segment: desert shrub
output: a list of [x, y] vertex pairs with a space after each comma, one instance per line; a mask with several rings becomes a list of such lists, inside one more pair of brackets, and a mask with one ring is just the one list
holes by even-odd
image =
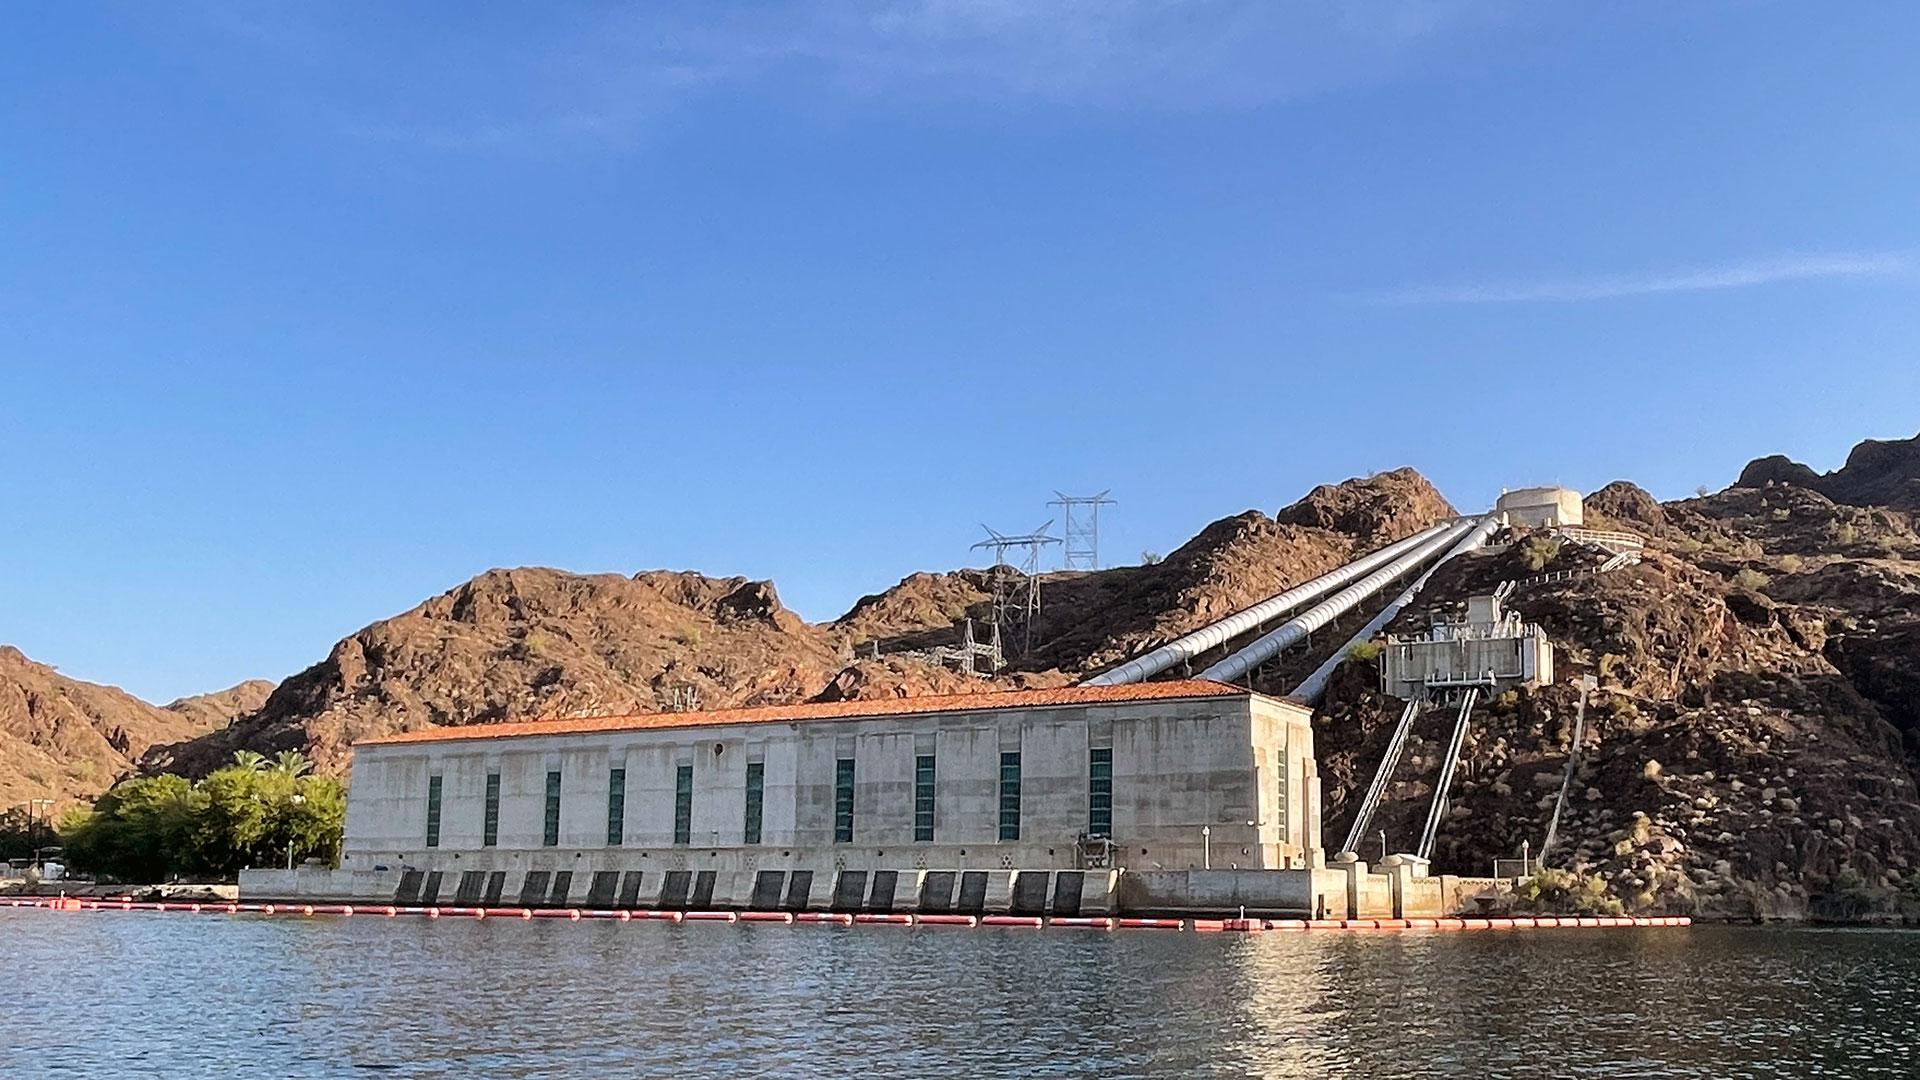
[[1553, 913], [1581, 915], [1620, 915], [1625, 907], [1619, 899], [1611, 895], [1606, 880], [1598, 875], [1582, 875], [1569, 871], [1542, 866], [1532, 877], [1523, 880], [1515, 890], [1515, 898], [1530, 910]]
[[1557, 540], [1549, 537], [1536, 535], [1527, 537], [1519, 546], [1520, 557], [1530, 570], [1537, 572], [1542, 570], [1557, 558], [1561, 545]]
[[684, 647], [697, 647], [703, 639], [702, 631], [698, 627], [690, 626], [682, 626], [673, 631], [671, 637], [674, 642]]
[[1804, 566], [1804, 561], [1797, 555], [1788, 554], [1779, 559], [1779, 565], [1782, 571], [1790, 574], [1800, 572]]
[[1158, 553], [1150, 551], [1143, 551], [1140, 556], [1142, 565], [1149, 566], [1157, 564], [1162, 561], [1162, 556]]
[[1741, 589], [1749, 591], [1759, 591], [1767, 585], [1769, 580], [1765, 574], [1750, 568], [1742, 568], [1733, 576], [1733, 584]]
[[1354, 643], [1347, 648], [1344, 655], [1346, 660], [1365, 663], [1375, 661], [1383, 650], [1384, 646], [1379, 641], [1369, 640]]

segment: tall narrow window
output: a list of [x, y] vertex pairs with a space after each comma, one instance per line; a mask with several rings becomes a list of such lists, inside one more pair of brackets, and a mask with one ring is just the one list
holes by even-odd
[[931, 842], [934, 838], [935, 776], [935, 757], [931, 755], [917, 755], [915, 761], [914, 812], [914, 838], [916, 842]]
[[764, 794], [764, 762], [750, 762], [746, 765], [745, 814], [743, 832], [743, 844], [754, 845], [761, 843], [762, 833]]
[[549, 771], [546, 775], [545, 810], [543, 833], [543, 846], [557, 846], [559, 841], [561, 775], [559, 771]]
[[611, 768], [609, 772], [607, 834], [607, 846], [619, 846], [623, 844], [624, 828], [624, 801], [626, 777], [624, 768]]
[[490, 847], [496, 846], [498, 841], [499, 809], [501, 782], [500, 774], [496, 772], [487, 775], [485, 790], [483, 828], [483, 846]]
[[673, 829], [673, 843], [677, 845], [690, 845], [692, 797], [692, 780], [693, 768], [691, 764], [677, 766], [676, 773], [674, 820]]
[[429, 784], [427, 794], [426, 846], [432, 848], [439, 847], [442, 799], [443, 778], [439, 775], [429, 776]]
[[835, 796], [834, 841], [838, 843], [851, 843], [853, 839], [853, 825], [855, 762], [850, 758], [836, 760]]
[[1017, 751], [1001, 753], [999, 815], [999, 840], [1018, 840], [1020, 836], [1021, 790], [1021, 754]]
[[1112, 832], [1112, 805], [1113, 783], [1112, 752], [1110, 748], [1090, 749], [1089, 764], [1089, 805], [1088, 834], [1092, 837], [1110, 837]]

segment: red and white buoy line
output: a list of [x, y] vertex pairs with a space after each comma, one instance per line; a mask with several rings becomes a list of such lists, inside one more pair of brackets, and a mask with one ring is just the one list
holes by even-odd
[[1693, 922], [1688, 916], [1545, 916], [1316, 920], [1243, 918], [1215, 919], [884, 913], [650, 910], [496, 907], [431, 907], [379, 905], [197, 903], [134, 901], [130, 898], [6, 898], [0, 906], [67, 911], [132, 911], [283, 916], [486, 918], [637, 921], [870, 924], [980, 927], [984, 926], [1186, 930], [1202, 932], [1237, 932], [1355, 930], [1498, 930], [1624, 927], [1685, 927]]

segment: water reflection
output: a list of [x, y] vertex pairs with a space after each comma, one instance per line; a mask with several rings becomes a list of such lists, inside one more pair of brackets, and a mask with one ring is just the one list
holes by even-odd
[[159, 1075], [611, 1077], [643, 1075], [1173, 1077], [1667, 1077], [1910, 1076], [1920, 1034], [1920, 934], [1716, 929], [1564, 932], [1205, 935], [1153, 932], [697, 924], [207, 918], [137, 913], [58, 914], [0, 910], [0, 956], [12, 983], [0, 1016], [0, 1076]]

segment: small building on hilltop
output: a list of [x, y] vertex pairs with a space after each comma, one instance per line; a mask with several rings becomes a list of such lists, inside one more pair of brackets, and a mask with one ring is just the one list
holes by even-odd
[[1132, 877], [1137, 909], [1188, 907], [1195, 890], [1227, 888], [1215, 906], [1254, 899], [1254, 908], [1302, 913], [1349, 909], [1350, 872], [1325, 869], [1310, 708], [1213, 681], [1180, 681], [433, 728], [356, 743], [340, 869], [253, 873], [242, 888], [263, 895], [323, 895], [405, 905], [882, 911], [1062, 914], [1116, 910], [1121, 877]]
[[1584, 522], [1584, 500], [1580, 493], [1571, 489], [1556, 487], [1539, 487], [1502, 492], [1495, 509], [1506, 513], [1508, 522], [1513, 525], [1535, 528], [1578, 527]]

